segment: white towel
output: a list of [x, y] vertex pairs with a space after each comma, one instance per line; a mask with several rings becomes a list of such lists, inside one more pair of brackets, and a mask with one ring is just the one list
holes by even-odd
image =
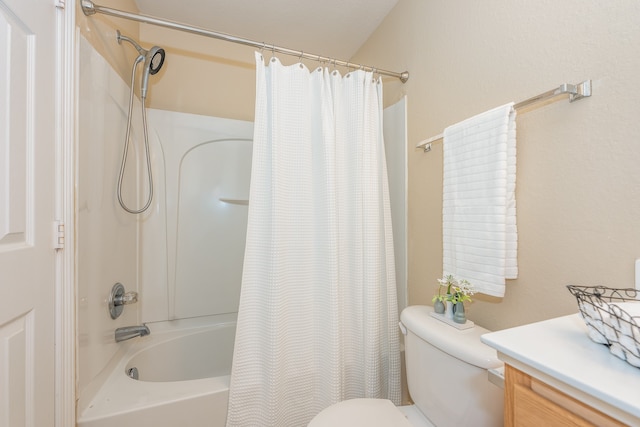
[[471, 118], [445, 129], [443, 145], [444, 174], [443, 181], [443, 275], [451, 274], [460, 279], [465, 279], [472, 283], [478, 292], [499, 297], [505, 296], [505, 279], [517, 278], [517, 235], [515, 193], [516, 161], [516, 113], [512, 102]]

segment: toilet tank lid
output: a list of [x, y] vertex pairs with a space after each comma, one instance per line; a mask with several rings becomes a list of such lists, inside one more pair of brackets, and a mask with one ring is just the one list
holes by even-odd
[[401, 312], [401, 322], [407, 329], [420, 338], [444, 352], [465, 362], [484, 369], [492, 369], [502, 366], [503, 362], [498, 359], [496, 350], [481, 342], [480, 336], [491, 331], [476, 325], [471, 329], [459, 330], [431, 316], [432, 306], [409, 306]]

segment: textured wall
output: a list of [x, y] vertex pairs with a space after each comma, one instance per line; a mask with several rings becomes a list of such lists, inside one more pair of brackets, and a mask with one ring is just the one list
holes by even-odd
[[603, 3], [597, 0], [537, 1], [490, 0], [482, 3], [440, 0], [401, 0], [357, 55], [354, 60], [382, 68], [412, 72], [409, 82], [404, 85], [388, 79], [385, 89], [386, 106], [403, 96], [408, 95], [409, 155], [409, 304], [429, 304], [442, 269], [442, 144], [437, 144], [429, 155], [413, 147], [422, 140], [442, 132], [446, 126], [509, 101], [517, 102], [548, 90], [564, 82], [573, 83], [593, 79], [593, 97], [571, 104], [564, 100], [520, 113], [517, 120], [518, 144], [517, 197], [519, 236], [519, 279], [508, 282], [505, 299], [478, 298], [469, 309], [470, 318], [493, 330], [576, 312], [576, 304], [564, 287], [568, 283], [601, 284], [617, 287], [633, 286], [635, 257], [640, 257], [640, 227], [636, 224], [640, 210], [640, 143], [640, 104], [633, 89], [640, 66], [640, 3], [634, 0]]

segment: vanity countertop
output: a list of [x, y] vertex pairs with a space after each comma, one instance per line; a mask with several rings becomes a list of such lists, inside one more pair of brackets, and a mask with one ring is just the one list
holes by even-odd
[[509, 365], [543, 381], [563, 392], [629, 425], [640, 425], [640, 370], [611, 354], [606, 346], [591, 341], [587, 334], [586, 326], [579, 315], [575, 314], [486, 334], [481, 337], [481, 341], [497, 350], [499, 358]]

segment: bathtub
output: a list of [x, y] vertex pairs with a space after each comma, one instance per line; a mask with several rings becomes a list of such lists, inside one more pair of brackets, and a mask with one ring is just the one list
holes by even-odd
[[[122, 342], [122, 348], [97, 379], [93, 396], [88, 402], [79, 402], [78, 427], [173, 427], [178, 426], [201, 427], [224, 427], [226, 420], [229, 382], [236, 322], [235, 315], [214, 316], [216, 323], [212, 324], [210, 318], [189, 319], [148, 324], [152, 334]], [[137, 368], [139, 380], [133, 379], [128, 374], [132, 368]]]

